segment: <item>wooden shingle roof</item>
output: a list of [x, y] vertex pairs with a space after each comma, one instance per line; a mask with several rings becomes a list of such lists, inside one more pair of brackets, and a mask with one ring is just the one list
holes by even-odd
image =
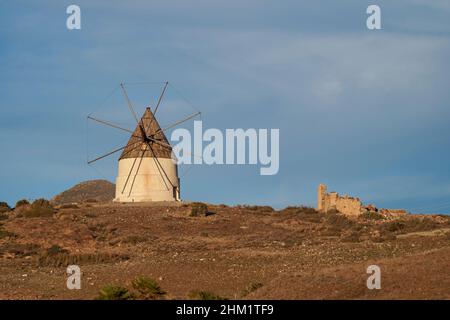
[[[164, 158], [171, 158], [171, 154], [172, 148], [169, 148], [170, 144], [167, 139], [158, 122], [154, 116], [150, 108], [147, 107], [139, 123], [145, 128], [145, 135], [160, 142], [159, 144], [148, 139], [146, 143], [143, 140], [144, 133], [139, 124], [134, 131], [120, 157], [119, 160], [129, 158], [151, 157]], [[164, 147], [162, 144], [168, 145]]]

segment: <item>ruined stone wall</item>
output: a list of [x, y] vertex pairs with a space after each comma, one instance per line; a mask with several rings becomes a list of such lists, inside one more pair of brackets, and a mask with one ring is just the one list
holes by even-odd
[[336, 210], [346, 215], [355, 216], [361, 214], [362, 204], [359, 198], [357, 198], [346, 196], [341, 196], [335, 192], [327, 193], [327, 188], [325, 185], [321, 184], [318, 189], [318, 201], [317, 210], [323, 212], [327, 212], [331, 210]]

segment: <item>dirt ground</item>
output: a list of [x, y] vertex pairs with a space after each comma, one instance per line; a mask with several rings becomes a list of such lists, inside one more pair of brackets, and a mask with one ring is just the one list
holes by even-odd
[[[193, 290], [207, 291], [229, 299], [450, 299], [450, 218], [438, 216], [427, 218], [417, 216], [405, 218], [403, 222], [366, 220], [350, 221], [334, 213], [329, 217], [309, 209], [297, 208], [275, 211], [265, 207], [247, 207], [209, 206], [210, 216], [189, 217], [191, 205], [173, 206], [121, 205], [92, 203], [58, 209], [54, 216], [29, 218], [12, 216], [0, 222], [0, 299], [95, 299], [102, 287], [110, 284], [128, 287], [135, 277], [146, 276], [155, 279], [166, 293], [164, 299], [187, 299]], [[79, 264], [82, 274], [82, 287], [79, 291], [66, 289], [66, 264]], [[368, 265], [377, 264], [381, 269], [381, 290], [369, 290], [366, 285]]]

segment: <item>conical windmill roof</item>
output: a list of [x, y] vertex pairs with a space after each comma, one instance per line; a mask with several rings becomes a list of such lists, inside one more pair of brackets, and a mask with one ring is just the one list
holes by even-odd
[[[152, 141], [144, 142], [142, 138], [143, 134], [141, 127], [137, 125], [134, 131], [120, 157], [119, 160], [129, 158], [151, 157], [164, 158], [171, 158], [171, 153], [172, 149]], [[158, 122], [154, 116], [150, 108], [147, 107], [140, 121], [145, 129], [145, 134], [165, 145], [170, 145]]]

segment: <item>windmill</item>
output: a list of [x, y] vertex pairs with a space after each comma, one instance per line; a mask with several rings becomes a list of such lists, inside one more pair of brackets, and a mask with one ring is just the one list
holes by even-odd
[[88, 120], [130, 133], [131, 135], [126, 145], [88, 161], [88, 165], [122, 151], [118, 161], [118, 174], [116, 180], [116, 191], [114, 201], [121, 202], [176, 201], [180, 201], [180, 180], [178, 174], [178, 168], [172, 151], [172, 147], [166, 137], [165, 132], [199, 115], [199, 111], [162, 129], [155, 116], [169, 84], [166, 81], [153, 111], [147, 106], [142, 117], [138, 119], [123, 83], [119, 84], [129, 109], [136, 123], [134, 131], [122, 127], [111, 122], [88, 116]]

